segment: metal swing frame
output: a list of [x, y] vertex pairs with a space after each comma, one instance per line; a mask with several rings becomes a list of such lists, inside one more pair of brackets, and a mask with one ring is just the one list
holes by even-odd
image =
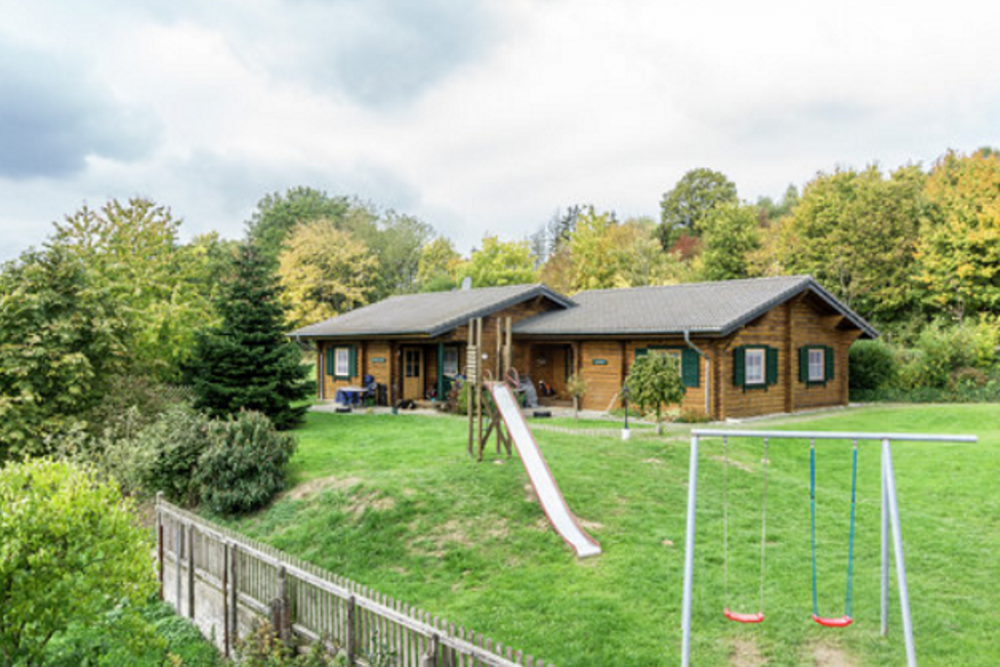
[[881, 441], [881, 635], [886, 636], [888, 632], [889, 590], [889, 551], [890, 531], [894, 555], [905, 646], [908, 666], [913, 667], [917, 665], [903, 551], [903, 545], [890, 443], [903, 441], [976, 443], [977, 436], [885, 433], [866, 433], [730, 430], [695, 429], [691, 433], [682, 613], [682, 667], [690, 666], [692, 594], [697, 491], [698, 445], [701, 438], [743, 437], [754, 438], [810, 440]]

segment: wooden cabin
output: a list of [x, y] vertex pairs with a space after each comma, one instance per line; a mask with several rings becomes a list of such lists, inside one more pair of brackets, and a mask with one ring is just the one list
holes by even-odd
[[359, 385], [363, 376], [370, 375], [387, 388], [388, 402], [434, 400], [446, 390], [450, 378], [463, 372], [469, 321], [483, 317], [483, 368], [499, 373], [499, 334], [506, 317], [512, 322], [512, 365], [538, 387], [541, 381], [554, 392], [541, 403], [568, 403], [566, 379], [577, 372], [588, 384], [582, 408], [603, 411], [619, 406], [623, 383], [637, 357], [655, 352], [678, 356], [686, 391], [681, 407], [720, 420], [848, 404], [848, 349], [857, 338], [875, 338], [879, 332], [807, 275], [704, 283], [589, 291], [567, 298], [542, 285], [524, 285], [398, 296], [296, 331], [291, 335], [315, 340], [318, 348], [319, 398], [332, 399], [339, 387]]

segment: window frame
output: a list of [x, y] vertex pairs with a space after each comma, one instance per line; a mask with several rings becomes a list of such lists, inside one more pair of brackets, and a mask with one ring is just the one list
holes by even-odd
[[[821, 347], [807, 347], [807, 381], [810, 383], [826, 383], [826, 350]], [[814, 369], [818, 370], [818, 374], [814, 374]], [[814, 355], [817, 357], [814, 363]]]
[[334, 378], [350, 378], [350, 367], [351, 347], [335, 347], [333, 351], [334, 353]]
[[[750, 387], [767, 386], [767, 350], [763, 347], [748, 347], [744, 349], [744, 385]], [[750, 370], [752, 366], [751, 361], [752, 358], [756, 358], [760, 360], [756, 367], [759, 371], [759, 376], [752, 379]]]
[[[448, 376], [456, 376], [459, 372], [459, 357], [460, 357], [458, 348], [454, 346], [449, 346], [444, 348], [443, 352], [442, 369], [442, 374]], [[448, 357], [454, 357], [451, 359]]]

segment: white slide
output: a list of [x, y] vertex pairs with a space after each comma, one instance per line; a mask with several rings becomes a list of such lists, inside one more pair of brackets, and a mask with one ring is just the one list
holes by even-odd
[[509, 387], [505, 383], [492, 382], [486, 383], [517, 450], [544, 512], [559, 535], [575, 550], [578, 557], [583, 558], [601, 554], [601, 548], [598, 542], [582, 529], [568, 507]]

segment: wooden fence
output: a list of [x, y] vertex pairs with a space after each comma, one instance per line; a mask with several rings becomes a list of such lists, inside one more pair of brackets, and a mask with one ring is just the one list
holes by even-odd
[[238, 637], [244, 637], [258, 621], [268, 620], [284, 641], [322, 642], [330, 652], [345, 653], [349, 665], [367, 665], [375, 657], [397, 667], [542, 667], [547, 663], [509, 647], [319, 568], [168, 503], [159, 495], [156, 503], [157, 543], [161, 597], [190, 619], [229, 656]]

